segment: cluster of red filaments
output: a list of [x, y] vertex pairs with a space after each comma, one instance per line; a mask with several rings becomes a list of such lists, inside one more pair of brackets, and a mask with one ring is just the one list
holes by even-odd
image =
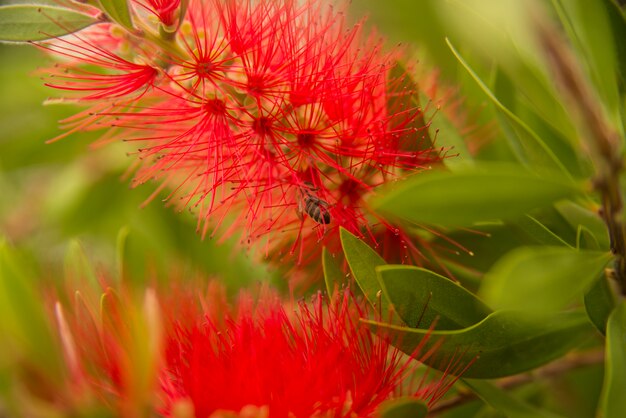
[[[363, 22], [348, 28], [343, 15], [320, 0], [190, 0], [183, 15], [179, 0], [138, 0], [134, 3], [136, 31], [125, 31], [116, 25], [102, 24], [43, 45], [47, 49], [66, 58], [52, 73], [48, 85], [71, 92], [75, 100], [92, 105], [89, 110], [67, 121], [69, 131], [106, 128], [105, 140], [121, 139], [135, 143], [140, 163], [133, 184], [159, 180], [170, 193], [167, 198], [178, 206], [192, 208], [198, 215], [198, 227], [203, 236], [214, 231], [245, 231], [241, 242], [258, 242], [266, 255], [297, 254], [301, 263], [314, 258], [322, 240], [332, 248], [341, 227], [376, 244], [382, 235], [407, 239], [398, 227], [376, 217], [367, 207], [365, 198], [381, 185], [424, 168], [441, 158], [441, 151], [433, 149], [412, 96], [418, 93], [402, 87], [402, 82], [390, 79], [390, 73], [397, 64], [398, 52], [384, 53], [380, 39], [365, 33]], [[108, 41], [102, 43], [103, 27], [110, 31]]]
[[[410, 355], [402, 354], [387, 337], [373, 334], [370, 326], [360, 321], [369, 314], [361, 303], [347, 291], [337, 292], [330, 298], [317, 294], [309, 302], [285, 303], [273, 292], [265, 290], [259, 295], [242, 294], [235, 304], [227, 303], [222, 290], [212, 284], [205, 294], [174, 285], [164, 291], [148, 290], [141, 310], [124, 291], [119, 293], [109, 288], [102, 296], [77, 293], [69, 307], [57, 302], [56, 311], [64, 351], [71, 372], [67, 382], [74, 394], [79, 394], [85, 399], [97, 399], [119, 417], [136, 417], [144, 407], [155, 412], [155, 416], [200, 418], [251, 417], [265, 418], [312, 417], [377, 417], [383, 401], [407, 396], [421, 401], [430, 408], [449, 390], [467, 366], [451, 359], [446, 371], [435, 372], [419, 364], [436, 356], [438, 344], [432, 344], [427, 335]], [[137, 340], [139, 334], [148, 340]]]

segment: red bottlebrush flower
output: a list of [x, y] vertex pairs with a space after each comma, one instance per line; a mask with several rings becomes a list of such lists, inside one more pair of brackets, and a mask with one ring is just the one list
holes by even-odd
[[[373, 417], [382, 402], [407, 392], [405, 379], [414, 371], [413, 358], [427, 357], [433, 352], [417, 353], [407, 359], [384, 338], [374, 336], [365, 324], [360, 323], [359, 318], [365, 314], [347, 291], [330, 301], [318, 294], [310, 305], [301, 301], [293, 315], [286, 310], [277, 298], [265, 295], [255, 308], [250, 300], [241, 302], [235, 314], [226, 316], [196, 315], [195, 319], [181, 323], [176, 321], [167, 338], [164, 372], [161, 379], [165, 400], [164, 415], [169, 416], [182, 405], [192, 405], [196, 417], [243, 415], [251, 408], [265, 413], [259, 416], [276, 417]], [[407, 394], [423, 400], [431, 407], [457, 379], [446, 373], [442, 379], [427, 383], [425, 379]]]
[[68, 368], [67, 392], [76, 394], [70, 401], [70, 410], [80, 411], [84, 408], [112, 410], [117, 416], [132, 417], [147, 415], [176, 416], [182, 410], [195, 417], [246, 416], [247, 411], [255, 410], [267, 417], [375, 417], [382, 402], [401, 396], [415, 397], [432, 407], [454, 383], [465, 365], [451, 363], [447, 372], [436, 375], [429, 369], [418, 369], [419, 364], [435, 353], [437, 343], [426, 349], [427, 337], [411, 356], [404, 355], [383, 336], [375, 335], [369, 326], [359, 320], [368, 314], [347, 290], [336, 294], [330, 300], [318, 293], [310, 302], [284, 303], [276, 293], [264, 288], [254, 300], [248, 293], [243, 293], [234, 306], [227, 304], [222, 287], [213, 282], [206, 293], [200, 294], [189, 286], [175, 282], [165, 292], [147, 290], [142, 301], [109, 288], [101, 295], [88, 291], [77, 292], [68, 304], [56, 303], [55, 310], [60, 338]]
[[[401, 228], [377, 217], [367, 207], [365, 199], [381, 185], [423, 169], [442, 158], [442, 151], [432, 148], [420, 111], [412, 102], [413, 91], [398, 88], [390, 76], [400, 53], [384, 53], [382, 42], [373, 35], [364, 37], [361, 23], [349, 29], [342, 14], [318, 0], [258, 0], [191, 0], [179, 30], [165, 38], [147, 19], [137, 19], [140, 31], [123, 33], [123, 42], [108, 52], [89, 41], [90, 31], [59, 40], [59, 44], [75, 44], [81, 47], [48, 48], [70, 60], [64, 67], [72, 70], [51, 86], [69, 91], [94, 105], [89, 113], [68, 121], [71, 129], [109, 128], [106, 139], [120, 138], [137, 143], [140, 166], [133, 184], [160, 179], [171, 191], [169, 200], [198, 211], [198, 228], [204, 236], [222, 225], [230, 224], [224, 235], [243, 230], [242, 243], [259, 243], [267, 257], [295, 253], [301, 265], [318, 252], [320, 239], [332, 246], [340, 226], [376, 245], [378, 236]], [[150, 0], [144, 4], [166, 24], [172, 20], [179, 2]], [[84, 64], [101, 68], [102, 73], [82, 70]]]

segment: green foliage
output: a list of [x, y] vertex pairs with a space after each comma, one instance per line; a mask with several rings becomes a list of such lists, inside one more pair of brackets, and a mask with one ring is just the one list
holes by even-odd
[[626, 302], [622, 301], [609, 316], [607, 327], [607, 336], [605, 367], [605, 375], [600, 407], [600, 416], [604, 418], [616, 418], [626, 416], [626, 400], [624, 397], [624, 389], [626, 385], [626, 350], [623, 348], [626, 347]]
[[345, 276], [342, 270], [334, 256], [330, 254], [326, 247], [322, 252], [322, 264], [323, 268], [324, 278], [326, 289], [328, 295], [332, 295], [335, 289], [340, 289], [342, 285], [345, 281]]
[[457, 364], [472, 365], [464, 373], [465, 377], [482, 378], [493, 378], [507, 376], [529, 370], [559, 357], [582, 342], [590, 334], [590, 325], [585, 314], [578, 312], [541, 314], [518, 310], [504, 310], [493, 312], [475, 296], [443, 277], [423, 269], [403, 266], [385, 266], [364, 243], [344, 230], [342, 236], [344, 251], [355, 279], [372, 305], [384, 307], [382, 312], [396, 312], [405, 324], [396, 325], [370, 320], [366, 322], [390, 334], [405, 353], [412, 353], [424, 343], [428, 347], [436, 347], [435, 354], [424, 361], [432, 367], [446, 371], [452, 358], [457, 360]]
[[406, 353], [411, 354], [428, 339], [425, 348], [436, 348], [435, 353], [423, 362], [434, 368], [448, 372], [452, 361], [456, 364], [471, 365], [467, 370], [463, 370], [463, 376], [470, 378], [490, 379], [509, 376], [536, 368], [562, 356], [573, 348], [579, 345], [589, 336], [590, 326], [586, 315], [578, 312], [556, 314], [530, 318], [521, 311], [496, 311], [478, 323], [466, 328], [443, 331], [404, 327], [370, 320], [365, 321], [376, 329], [384, 332], [394, 338], [400, 349]]
[[391, 306], [387, 303], [387, 299], [382, 297], [382, 287], [377, 277], [376, 267], [386, 265], [385, 260], [366, 244], [358, 238], [346, 230], [342, 228], [340, 232], [342, 245], [346, 259], [353, 276], [366, 298], [372, 306], [380, 306], [381, 311], [386, 314], [390, 312]]
[[127, 0], [98, 0], [103, 9], [112, 20], [118, 23], [124, 27], [128, 29], [133, 30], [133, 24], [131, 15], [129, 7]]
[[606, 334], [606, 325], [609, 317], [616, 305], [616, 297], [612, 290], [608, 281], [609, 277], [603, 276], [597, 280], [585, 295], [584, 299], [586, 310], [591, 321], [602, 334]]
[[498, 114], [498, 119], [502, 126], [503, 131], [510, 145], [518, 160], [526, 166], [544, 170], [546, 169], [566, 174], [569, 172], [559, 157], [526, 123], [502, 103], [463, 58], [448, 40], [448, 45], [456, 57], [496, 107]]
[[75, 32], [98, 22], [94, 17], [65, 8], [41, 4], [27, 5], [18, 4], [0, 7], [0, 41], [11, 42], [23, 42], [44, 40]]
[[539, 409], [519, 398], [499, 388], [493, 384], [483, 380], [474, 380], [464, 379], [463, 382], [484, 401], [497, 410], [503, 413], [509, 418], [557, 418], [560, 416], [555, 414]]
[[525, 310], [530, 313], [558, 311], [564, 309], [576, 299], [581, 297], [599, 277], [610, 258], [610, 254], [579, 250], [563, 247], [539, 246], [535, 247], [520, 247], [509, 253], [495, 264], [483, 279], [480, 294], [489, 305], [496, 309], [514, 309]]
[[480, 165], [453, 172], [435, 170], [416, 175], [390, 189], [372, 203], [377, 209], [383, 213], [418, 224], [423, 223], [450, 226], [466, 226], [482, 221], [489, 221], [501, 219], [514, 219], [522, 216], [533, 209], [547, 206], [561, 199], [574, 196], [581, 191], [567, 182], [553, 176], [546, 178], [530, 173], [520, 166]]
[[28, 266], [27, 260], [20, 254], [10, 247], [6, 242], [2, 241], [0, 245], [0, 319], [0, 332], [3, 336], [3, 343], [0, 349], [0, 375], [9, 375], [15, 371], [5, 368], [16, 361], [22, 362], [27, 365], [32, 374], [31, 379], [41, 379], [42, 388], [50, 388], [57, 381], [63, 379], [64, 373], [62, 358], [56, 343], [56, 339], [51, 330], [48, 313], [40, 302], [41, 296], [41, 285], [36, 278], [36, 272]]
[[438, 330], [448, 330], [468, 327], [481, 321], [492, 312], [486, 305], [458, 284], [444, 277], [425, 269], [411, 266], [389, 266], [380, 266], [375, 269], [384, 294], [388, 300], [392, 302], [395, 310], [409, 327], [416, 328], [426, 328], [433, 327]]
[[384, 402], [380, 407], [379, 412], [381, 418], [423, 418], [427, 416], [428, 412], [428, 407], [423, 402], [412, 398], [409, 397], [405, 398], [401, 398]]

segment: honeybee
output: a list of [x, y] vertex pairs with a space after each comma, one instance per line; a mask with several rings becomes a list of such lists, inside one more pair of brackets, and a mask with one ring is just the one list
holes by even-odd
[[330, 204], [324, 200], [318, 197], [315, 193], [318, 189], [314, 187], [311, 183], [305, 181], [305, 186], [300, 189], [301, 190], [302, 198], [298, 205], [298, 210], [299, 214], [305, 213], [309, 216], [316, 222], [323, 225], [329, 224], [331, 221], [330, 213], [328, 209]]

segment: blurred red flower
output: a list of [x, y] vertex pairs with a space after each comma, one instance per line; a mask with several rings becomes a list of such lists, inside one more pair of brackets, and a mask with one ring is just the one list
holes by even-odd
[[318, 293], [310, 302], [286, 303], [275, 293], [264, 288], [255, 298], [244, 292], [235, 305], [228, 305], [222, 288], [214, 283], [204, 295], [175, 283], [166, 291], [148, 290], [141, 305], [109, 288], [100, 299], [100, 313], [91, 304], [99, 298], [77, 293], [72, 307], [57, 303], [56, 314], [68, 368], [75, 406], [103, 405], [120, 416], [131, 417], [155, 410], [164, 416], [224, 417], [228, 416], [305, 417], [375, 417], [382, 402], [402, 396], [409, 396], [422, 401], [430, 407], [442, 397], [467, 366], [451, 361], [448, 372], [436, 373], [419, 365], [435, 353], [437, 344], [427, 346], [427, 337], [411, 355], [402, 354], [384, 335], [375, 335], [360, 319], [368, 314], [346, 289], [330, 299]]

